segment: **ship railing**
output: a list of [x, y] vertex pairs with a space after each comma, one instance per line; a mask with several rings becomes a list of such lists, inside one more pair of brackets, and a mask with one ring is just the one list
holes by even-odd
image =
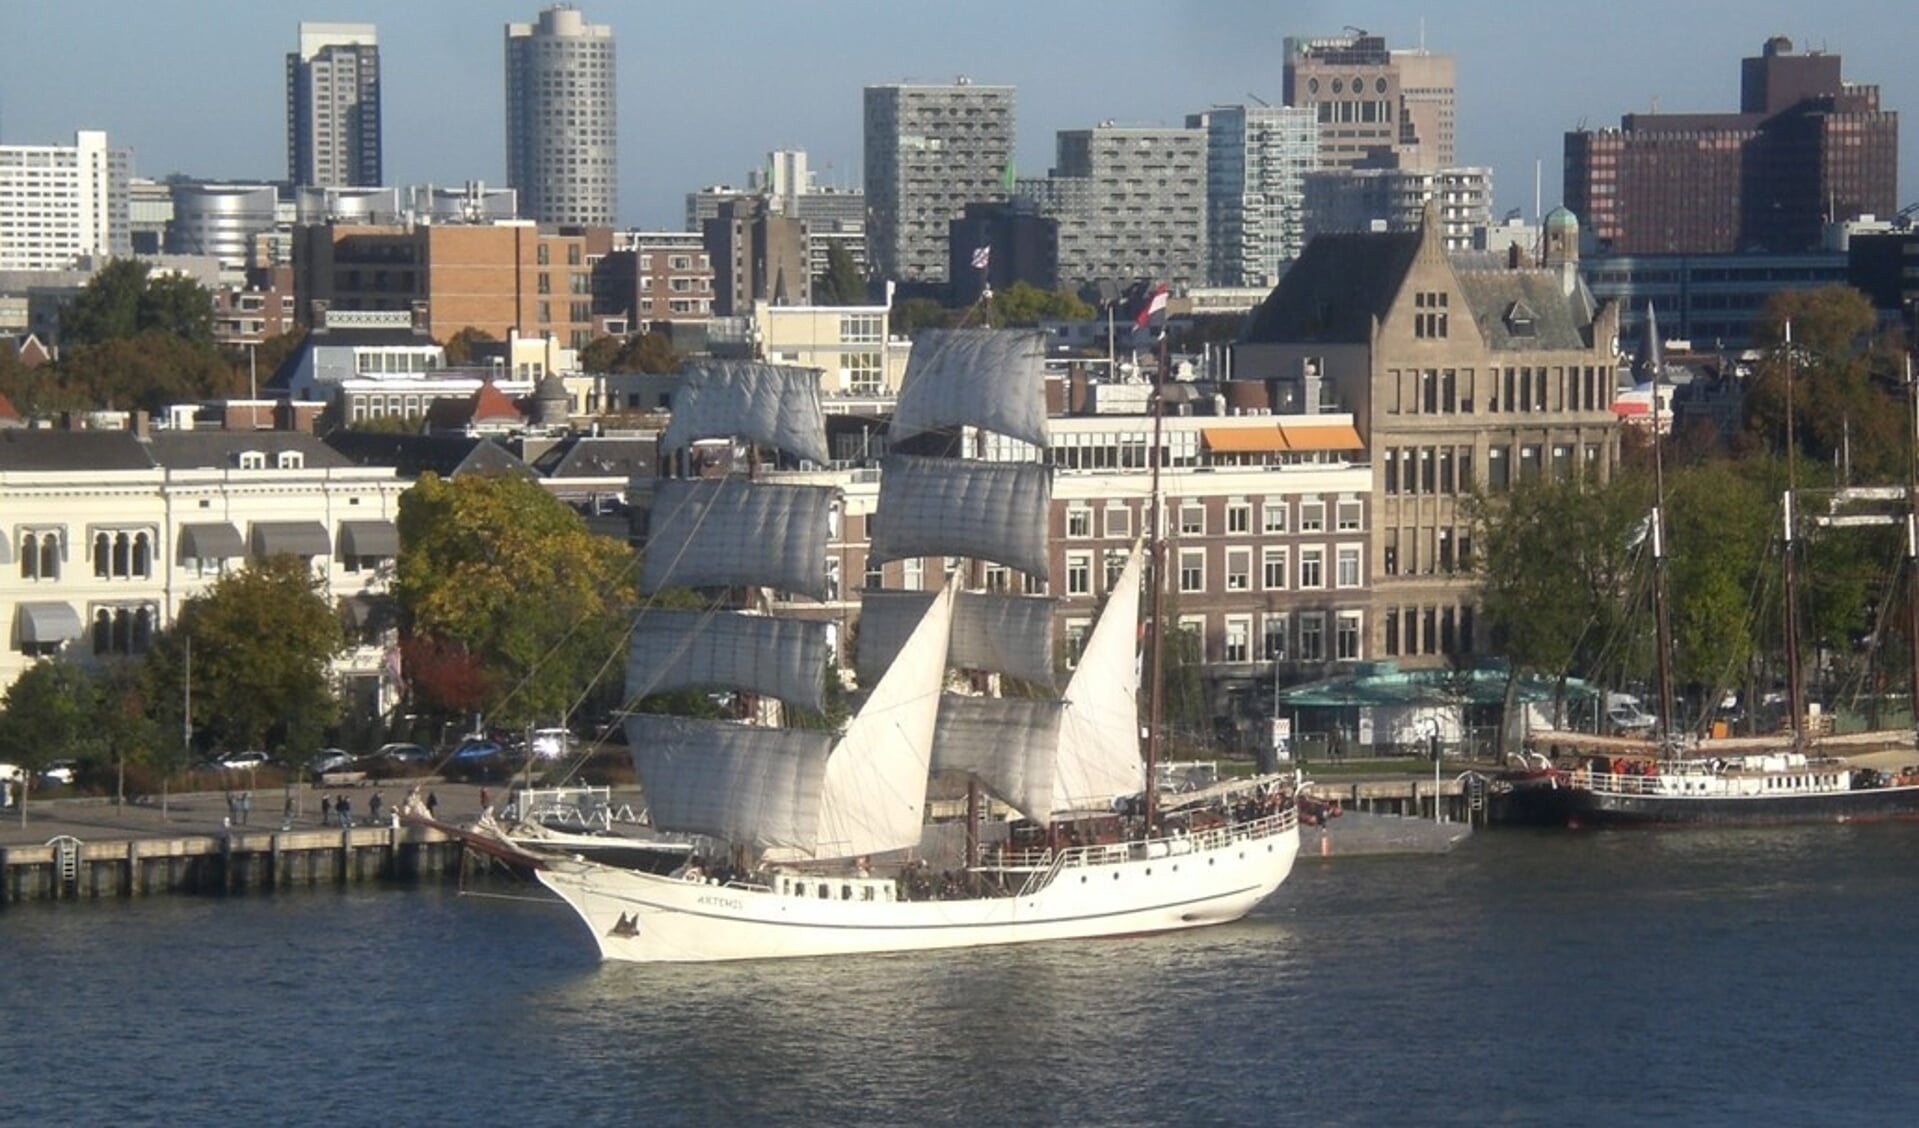
[[1025, 896], [1049, 885], [1063, 869], [1110, 865], [1131, 861], [1202, 853], [1224, 848], [1235, 843], [1275, 836], [1297, 827], [1297, 812], [1290, 806], [1251, 819], [1190, 832], [1180, 831], [1144, 840], [1074, 846], [1061, 849], [1007, 852], [991, 868], [1001, 871], [1025, 870], [1030, 874], [1019, 895]]
[[1583, 786], [1595, 791], [1632, 795], [1651, 795], [1663, 793], [1660, 776], [1592, 771], [1574, 773], [1573, 786]]

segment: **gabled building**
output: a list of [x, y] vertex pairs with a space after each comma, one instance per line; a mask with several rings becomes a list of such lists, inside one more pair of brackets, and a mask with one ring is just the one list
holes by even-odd
[[1619, 426], [1612, 409], [1617, 387], [1618, 308], [1595, 301], [1578, 274], [1578, 225], [1563, 208], [1548, 216], [1543, 261], [1498, 268], [1462, 268], [1447, 255], [1437, 214], [1430, 208], [1418, 231], [1327, 236], [1315, 240], [1252, 318], [1233, 358], [1236, 381], [1261, 381], [1274, 411], [1351, 412], [1372, 459], [1370, 560], [1372, 607], [1365, 653], [1413, 668], [1456, 662], [1486, 651], [1492, 641], [1475, 613], [1476, 557], [1460, 500], [1476, 489], [1497, 493], [1539, 476], [1611, 475], [1617, 462]]

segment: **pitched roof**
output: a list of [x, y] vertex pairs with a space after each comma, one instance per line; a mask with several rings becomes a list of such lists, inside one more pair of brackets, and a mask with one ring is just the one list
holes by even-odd
[[445, 478], [472, 473], [488, 474], [509, 473], [537, 479], [538, 474], [499, 443], [487, 438], [461, 435], [403, 435], [339, 429], [329, 433], [324, 442], [357, 466], [391, 466], [404, 478], [416, 478], [429, 470]]
[[[1590, 347], [1591, 326], [1597, 309], [1589, 291], [1576, 281], [1569, 291], [1559, 271], [1551, 269], [1500, 269], [1481, 271], [1461, 271], [1456, 274], [1487, 346], [1491, 350], [1582, 350]], [[1516, 308], [1530, 316], [1530, 334], [1523, 319], [1512, 316]]]
[[657, 455], [657, 441], [628, 438], [600, 438], [581, 436], [552, 449], [535, 462], [535, 468], [550, 479], [618, 476], [653, 476]]
[[1386, 314], [1421, 245], [1419, 231], [1330, 234], [1315, 238], [1265, 301], [1255, 310], [1241, 339], [1246, 343], [1365, 343], [1371, 340], [1373, 320]]
[[268, 431], [165, 431], [154, 433], [147, 442], [154, 462], [170, 469], [226, 468], [239, 453], [255, 451], [272, 454], [288, 451], [300, 452], [305, 468], [344, 468], [353, 464], [313, 435], [302, 432]]
[[0, 471], [50, 472], [132, 470], [151, 469], [156, 465], [146, 448], [132, 433], [125, 431], [77, 431], [9, 428], [0, 431]]

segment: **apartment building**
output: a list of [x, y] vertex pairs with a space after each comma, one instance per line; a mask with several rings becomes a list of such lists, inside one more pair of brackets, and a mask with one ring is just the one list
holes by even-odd
[[112, 148], [106, 132], [81, 130], [71, 145], [0, 145], [0, 271], [60, 271], [132, 253], [129, 207], [132, 151]]

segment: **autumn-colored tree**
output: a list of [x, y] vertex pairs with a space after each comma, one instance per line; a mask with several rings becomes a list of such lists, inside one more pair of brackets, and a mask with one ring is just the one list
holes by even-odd
[[[1754, 330], [1755, 343], [1766, 350], [1747, 401], [1747, 425], [1769, 449], [1783, 449], [1786, 438], [1786, 388], [1792, 387], [1793, 440], [1801, 457], [1817, 464], [1843, 459], [1854, 481], [1882, 482], [1906, 477], [1907, 415], [1903, 402], [1903, 367], [1890, 341], [1877, 338], [1877, 318], [1869, 299], [1860, 291], [1840, 285], [1814, 290], [1783, 290], [1770, 297]], [[1784, 342], [1790, 325], [1791, 347]]]
[[604, 337], [593, 340], [579, 355], [580, 364], [585, 371], [599, 373], [633, 373], [666, 374], [677, 370], [682, 362], [665, 334], [658, 332], [646, 332], [624, 337]]
[[457, 642], [429, 635], [412, 635], [401, 642], [402, 667], [405, 672], [407, 689], [419, 710], [443, 716], [462, 716], [484, 711], [498, 691], [478, 657]]
[[487, 712], [497, 720], [516, 725], [566, 716], [599, 678], [619, 669], [609, 658], [619, 647], [634, 608], [634, 556], [624, 543], [589, 532], [580, 516], [533, 482], [514, 476], [469, 476], [448, 480], [427, 473], [402, 497], [398, 518], [402, 545], [393, 588], [413, 634], [458, 644], [478, 659], [497, 693]]
[[443, 344], [446, 365], [456, 367], [467, 366], [474, 363], [473, 345], [477, 342], [490, 342], [496, 340], [490, 332], [470, 326], [453, 333]]
[[213, 349], [197, 346], [180, 337], [152, 330], [134, 337], [118, 338], [72, 350], [56, 366], [48, 396], [35, 404], [63, 400], [70, 406], [133, 408], [157, 411], [170, 404], [247, 393], [246, 373], [236, 373]]

